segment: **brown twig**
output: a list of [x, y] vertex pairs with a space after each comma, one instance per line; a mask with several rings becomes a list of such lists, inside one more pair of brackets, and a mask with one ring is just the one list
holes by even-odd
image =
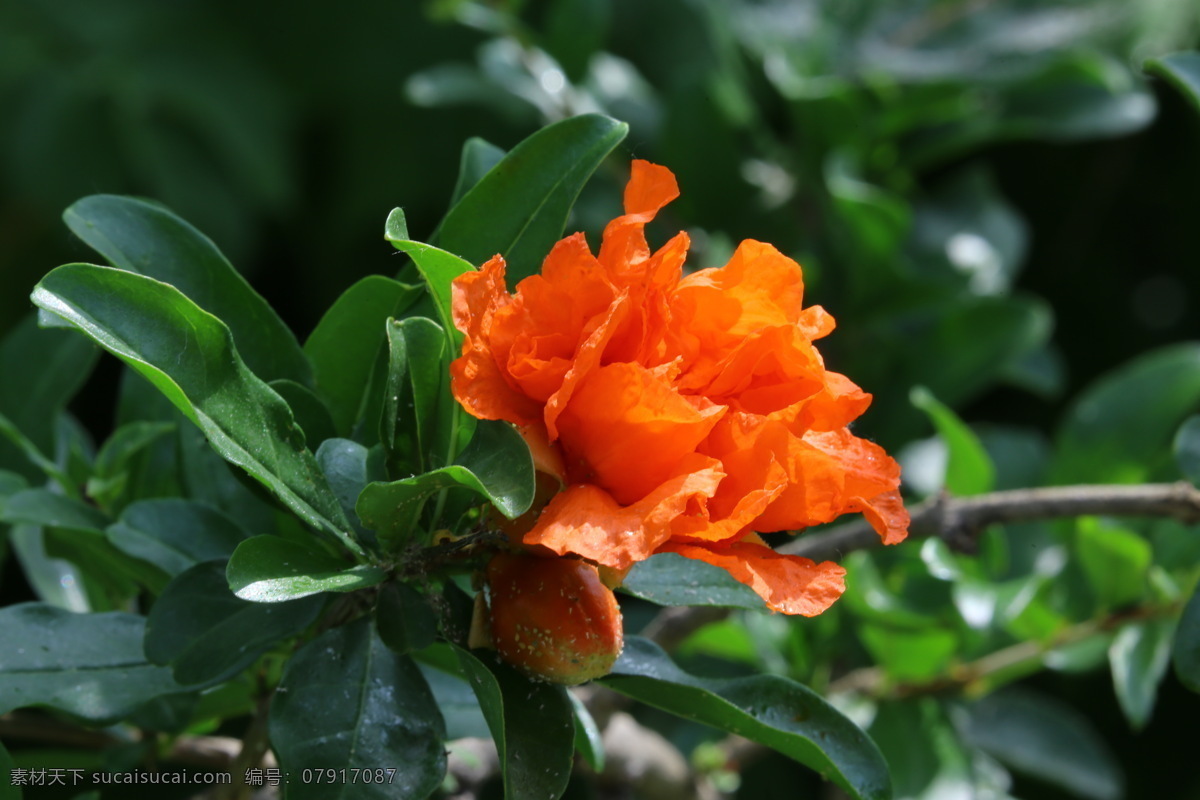
[[[1091, 515], [1166, 517], [1189, 523], [1200, 522], [1200, 490], [1186, 482], [1133, 485], [1080, 485], [1009, 490], [968, 497], [935, 496], [911, 509], [910, 539], [938, 535], [953, 545], [969, 546], [989, 524], [1032, 521]], [[856, 550], [872, 548], [881, 545], [878, 536], [863, 519], [821, 532], [804, 536], [779, 548], [781, 552], [808, 557], [818, 561], [838, 558]]]
[[[1167, 517], [1186, 523], [1200, 522], [1200, 490], [1187, 482], [1135, 485], [1079, 485], [1009, 490], [968, 497], [954, 497], [942, 493], [911, 508], [910, 540], [938, 535], [957, 549], [971, 551], [980, 533], [991, 524], [1032, 521], [1091, 515]], [[804, 535], [778, 548], [779, 552], [811, 558], [816, 561], [837, 560], [852, 552], [882, 546], [879, 536], [864, 519], [860, 519], [821, 531]], [[729, 610], [709, 607], [665, 608], [647, 627], [644, 633], [670, 651], [698, 629], [728, 615]]]

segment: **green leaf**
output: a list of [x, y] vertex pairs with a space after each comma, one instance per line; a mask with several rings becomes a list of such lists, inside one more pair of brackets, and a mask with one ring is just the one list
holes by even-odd
[[97, 531], [105, 529], [109, 521], [103, 513], [87, 504], [44, 489], [26, 489], [9, 496], [0, 503], [0, 519], [11, 524], [26, 524], [86, 531]]
[[1146, 622], [1127, 625], [1120, 630], [1109, 648], [1108, 653], [1116, 695], [1122, 710], [1134, 730], [1142, 730], [1149, 720], [1154, 708], [1158, 688], [1171, 658], [1171, 644], [1175, 626], [1171, 620], [1152, 620]]
[[885, 756], [890, 769], [896, 797], [917, 799], [994, 797], [998, 800], [1006, 800], [1007, 796], [976, 792], [972, 772], [972, 751], [964, 744], [948, 718], [946, 706], [933, 698], [926, 697], [881, 703], [870, 724], [869, 734]]
[[462, 671], [451, 645], [443, 642], [431, 646], [413, 654], [432, 691], [446, 723], [447, 739], [451, 741], [468, 737], [490, 740], [491, 734], [475, 694]]
[[859, 635], [875, 662], [884, 667], [890, 676], [899, 681], [921, 682], [930, 680], [942, 674], [949, 666], [959, 647], [958, 637], [951, 631], [932, 626], [913, 630], [882, 624], [862, 623], [859, 628]]
[[567, 691], [567, 697], [571, 704], [575, 729], [574, 738], [576, 747], [588, 765], [598, 774], [603, 773], [605, 760], [605, 752], [601, 732], [591, 713], [580, 699], [574, 693]]
[[309, 388], [294, 381], [283, 379], [270, 381], [269, 387], [285, 400], [292, 412], [295, 424], [302, 430], [307, 448], [311, 450], [322, 442], [336, 436], [335, 426], [329, 410], [321, 399]]
[[539, 270], [545, 257], [560, 237], [578, 193], [602, 161], [627, 134], [628, 125], [597, 114], [584, 114], [550, 125], [518, 144], [450, 210], [440, 229], [439, 245], [477, 266], [498, 253], [505, 257], [510, 286]]
[[358, 522], [354, 507], [359, 495], [368, 482], [382, 478], [385, 471], [379, 447], [371, 450], [356, 442], [348, 439], [333, 438], [323, 441], [316, 454], [317, 462], [337, 497], [345, 514], [360, 533], [366, 532]]
[[681, 671], [659, 647], [649, 640], [631, 636], [611, 675], [601, 681], [610, 688], [652, 706], [757, 741], [822, 773], [855, 798], [883, 800], [891, 796], [887, 767], [878, 749], [858, 727], [810, 689], [780, 676], [764, 675], [730, 679], [703, 679]]
[[[58, 414], [88, 377], [99, 354], [94, 345], [68, 332], [38, 329], [36, 315], [29, 315], [8, 332], [0, 343], [0, 375], [4, 376], [0, 384], [0, 413], [40, 451], [51, 452], [54, 444], [53, 424]], [[0, 468], [18, 469], [28, 478], [35, 478], [34, 473], [25, 470], [25, 459], [0, 437]]]
[[302, 769], [389, 770], [385, 783], [293, 783], [287, 792], [290, 800], [382, 800], [399, 797], [419, 800], [431, 794], [441, 783], [446, 767], [443, 743], [445, 732], [443, 721], [424, 677], [411, 658], [389, 651], [365, 619], [328, 631], [304, 646], [289, 660], [270, 706], [269, 734], [283, 770], [297, 775]]
[[382, 544], [391, 552], [397, 551], [407, 540], [413, 530], [425, 501], [439, 492], [461, 486], [479, 493], [510, 519], [518, 517], [531, 506], [534, 492], [534, 473], [531, 455], [525, 442], [513, 427], [501, 421], [482, 420], [477, 424], [475, 436], [461, 455], [457, 464], [389, 483], [372, 483], [365, 488], [358, 500], [357, 511], [364, 524], [376, 532]]
[[1147, 480], [1169, 462], [1171, 441], [1183, 420], [1200, 405], [1200, 344], [1189, 343], [1164, 347], [1137, 358], [1100, 378], [1084, 390], [1068, 410], [1059, 428], [1051, 474], [1053, 482], [1137, 483]]
[[1196, 110], [1200, 113], [1200, 52], [1194, 51], [1174, 53], [1147, 61], [1144, 68], [1147, 73], [1165, 80], [1183, 94]]
[[175, 678], [181, 683], [211, 685], [225, 681], [242, 671], [278, 642], [299, 634], [317, 618], [323, 604], [320, 598], [309, 598], [287, 603], [262, 604], [238, 599], [231, 592], [225, 578], [224, 561], [211, 561], [191, 567], [172, 580], [155, 603], [147, 619], [144, 644], [146, 657], [154, 663], [172, 667]]
[[137, 583], [156, 591], [165, 584], [162, 574], [137, 560], [128, 558], [109, 543], [102, 531], [109, 521], [105, 515], [87, 504], [43, 489], [28, 489], [10, 496], [0, 503], [0, 519], [9, 523], [39, 526], [45, 529], [41, 536], [45, 554], [52, 557], [64, 558], [78, 567], [94, 586], [102, 588], [110, 601], [119, 604], [137, 592]]
[[401, 654], [424, 648], [433, 643], [437, 635], [437, 619], [428, 598], [407, 583], [393, 581], [384, 585], [379, 594], [375, 612], [376, 625], [380, 636], [388, 647]]
[[56, 268], [34, 289], [33, 302], [70, 322], [149, 379], [183, 413], [203, 430], [212, 445], [225, 459], [247, 470], [307, 523], [340, 539], [353, 552], [362, 553], [349, 534], [350, 525], [310, 452], [304, 448], [303, 438], [286, 403], [239, 360], [229, 329], [170, 286], [139, 275], [109, 268], [77, 264]]
[[531, 680], [489, 654], [482, 658], [460, 647], [452, 646], [462, 668], [475, 692], [497, 747], [503, 771], [504, 797], [510, 800], [554, 800], [564, 793], [571, 773], [575, 731], [571, 708], [565, 687]]
[[185, 690], [172, 679], [171, 670], [148, 663], [142, 648], [145, 618], [121, 612], [76, 614], [41, 603], [25, 603], [0, 609], [0, 640], [7, 643], [0, 651], [0, 673], [6, 677], [0, 684], [0, 713], [27, 706], [48, 706], [97, 723], [113, 722], [155, 697]]
[[171, 423], [140, 421], [120, 426], [100, 449], [93, 465], [92, 475], [88, 478], [85, 491], [88, 496], [104, 509], [111, 512], [120, 502], [127, 489], [133, 468], [131, 463], [147, 448], [161, 438], [175, 429], [175, 425]]
[[348, 288], [324, 315], [305, 343], [304, 351], [312, 361], [317, 393], [327, 404], [338, 434], [350, 437], [368, 404], [365, 394], [371, 383], [371, 376], [384, 343], [384, 327], [388, 318], [398, 316], [423, 294], [419, 287], [410, 286], [382, 276], [372, 275], [362, 279]]
[[72, 232], [116, 266], [172, 285], [198, 306], [226, 323], [247, 366], [264, 381], [285, 378], [305, 384], [311, 383], [311, 368], [294, 336], [266, 301], [238, 273], [209, 238], [164, 207], [134, 198], [111, 195], [92, 195], [73, 204], [63, 215]]
[[1193, 593], [1181, 616], [1173, 644], [1173, 662], [1176, 673], [1181, 683], [1192, 691], [1200, 694], [1200, 590]]
[[925, 387], [914, 387], [910, 393], [910, 400], [914, 406], [926, 413], [947, 448], [948, 458], [945, 477], [945, 489], [956, 495], [969, 495], [985, 493], [993, 488], [995, 477], [995, 469], [987, 452], [976, 435], [949, 407], [942, 403]]
[[1084, 517], [1077, 520], [1075, 546], [1076, 554], [1100, 604], [1108, 609], [1119, 608], [1139, 600], [1147, 589], [1146, 577], [1153, 557], [1151, 546], [1147, 540], [1130, 530], [1102, 523], [1094, 517]]
[[453, 460], [454, 422], [460, 411], [448, 390], [448, 372], [445, 361], [446, 339], [443, 331], [434, 321], [421, 317], [412, 317], [408, 319], [388, 322], [389, 368], [381, 430], [381, 438], [393, 463], [410, 463], [423, 470], [446, 465]]
[[471, 137], [464, 143], [460, 159], [459, 170], [454, 189], [451, 196], [450, 207], [456, 206], [469, 190], [476, 186], [483, 177], [504, 158], [506, 151], [478, 137]]
[[409, 239], [405, 216], [402, 209], [396, 208], [389, 215], [385, 223], [385, 239], [391, 242], [393, 246], [409, 255], [426, 282], [441, 324], [455, 353], [459, 350], [463, 336], [454, 326], [452, 307], [452, 283], [455, 278], [474, 269], [470, 263], [451, 253], [428, 244]]
[[712, 606], [745, 608], [757, 610], [766, 609], [762, 598], [746, 585], [732, 578], [728, 572], [710, 564], [671, 553], [656, 554], [634, 565], [620, 587], [623, 592], [663, 606]]
[[351, 565], [322, 551], [273, 535], [254, 536], [239, 544], [229, 560], [226, 574], [229, 586], [239, 598], [258, 603], [277, 603], [324, 592], [351, 592], [383, 582], [387, 575], [382, 568], [368, 564]]
[[118, 520], [107, 527], [106, 534], [110, 542], [123, 552], [157, 566], [172, 577], [201, 562], [228, 558], [247, 534], [234, 520], [209, 506], [180, 498], [162, 498], [141, 501], [125, 508]]
[[[17, 470], [30, 464], [41, 470], [44, 475], [54, 479], [62, 490], [77, 495], [74, 482], [70, 475], [44, 454], [38, 446], [21, 432], [11, 420], [0, 413], [0, 443], [15, 446], [15, 450], [24, 458], [14, 455], [6, 461]], [[29, 477], [36, 476], [36, 473], [29, 473]]]
[[9, 541], [26, 579], [38, 598], [47, 604], [80, 614], [93, 610], [86, 588], [86, 579], [78, 567], [66, 560], [49, 556], [45, 548], [44, 532], [40, 527], [27, 525], [15, 525], [9, 531]]
[[1119, 762], [1082, 714], [1053, 697], [1025, 690], [1010, 688], [985, 697], [969, 707], [964, 734], [968, 741], [1017, 771], [1039, 778], [1078, 796], [1098, 800], [1116, 800], [1122, 796], [1124, 780], [1118, 766]]

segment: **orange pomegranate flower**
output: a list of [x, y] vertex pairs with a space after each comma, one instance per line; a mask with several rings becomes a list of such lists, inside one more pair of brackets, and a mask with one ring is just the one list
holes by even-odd
[[804, 307], [801, 266], [767, 243], [743, 241], [726, 266], [682, 276], [689, 239], [682, 231], [654, 253], [645, 241], [644, 226], [679, 193], [673, 173], [661, 166], [635, 160], [624, 200], [626, 214], [608, 224], [597, 256], [580, 233], [559, 241], [545, 260], [541, 273], [522, 280], [511, 295], [505, 287], [505, 263], [499, 255], [454, 281], [454, 323], [465, 335], [462, 355], [451, 366], [453, 394], [474, 417], [515, 422], [538, 455], [539, 470], [553, 471], [564, 484], [522, 538], [530, 549], [577, 556], [618, 573], [656, 553], [671, 552], [719, 566], [756, 591], [773, 610], [812, 616], [826, 609], [843, 591], [844, 570], [836, 564], [776, 553], [759, 538], [758, 533], [801, 529], [861, 511], [888, 545], [905, 539], [909, 519], [898, 494], [899, 466], [879, 446], [852, 435], [847, 426], [867, 408], [871, 398], [845, 376], [827, 370], [813, 342], [834, 330], [834, 320], [819, 306]]

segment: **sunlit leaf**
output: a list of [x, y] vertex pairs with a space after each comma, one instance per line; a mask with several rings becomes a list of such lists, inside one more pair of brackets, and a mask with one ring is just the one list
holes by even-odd
[[303, 383], [311, 383], [311, 368], [294, 336], [266, 301], [252, 289], [208, 237], [161, 205], [130, 197], [111, 195], [94, 195], [78, 201], [64, 212], [64, 221], [77, 236], [108, 259], [111, 265], [173, 285], [196, 305], [228, 324], [238, 349], [249, 368], [263, 380], [286, 378]]
[[311, 453], [304, 448], [303, 435], [295, 425], [289, 406], [239, 360], [228, 328], [170, 286], [134, 273], [91, 265], [75, 264], [60, 267], [46, 276], [34, 290], [33, 302], [70, 322], [150, 380], [183, 413], [203, 430], [213, 447], [229, 461], [249, 471], [305, 521], [339, 539], [354, 552], [362, 551], [348, 532], [350, 526]]
[[855, 798], [882, 800], [891, 796], [888, 772], [882, 756], [867, 735], [813, 691], [778, 675], [761, 675], [731, 679], [703, 679], [680, 670], [661, 649], [648, 640], [631, 636], [611, 675], [601, 680], [606, 686], [649, 705], [757, 741], [822, 773]]

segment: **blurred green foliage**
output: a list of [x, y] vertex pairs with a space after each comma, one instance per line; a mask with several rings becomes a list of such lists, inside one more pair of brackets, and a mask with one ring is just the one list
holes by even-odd
[[[158, 594], [177, 575], [149, 622], [180, 627], [195, 586], [216, 582], [210, 560], [239, 552], [246, 585], [299, 591], [289, 575], [262, 574], [257, 532], [297, 532], [226, 472], [198, 435], [137, 382], [124, 380], [114, 415], [109, 362], [77, 397], [96, 355], [80, 336], [34, 329], [27, 294], [52, 264], [94, 257], [66, 235], [57, 215], [82, 196], [99, 192], [154, 198], [130, 203], [151, 220], [159, 201], [207, 234], [298, 334], [316, 368], [316, 403], [302, 373], [259, 370], [253, 346], [240, 346], [251, 395], [272, 388], [334, 444], [282, 472], [325, 474], [334, 490], [318, 521], [350, 514], [358, 489], [379, 476], [352, 426], [364, 396], [327, 387], [368, 387], [376, 350], [344, 357], [317, 323], [343, 289], [344, 314], [320, 325], [394, 316], [414, 300], [390, 278], [400, 267], [378, 235], [389, 208], [405, 207], [388, 239], [430, 241], [442, 216], [502, 153], [547, 124], [594, 111], [629, 123], [629, 135], [576, 202], [566, 227], [595, 233], [614, 213], [628, 157], [654, 159], [676, 172], [684, 194], [653, 230], [689, 229], [693, 266], [719, 266], [742, 237], [770, 241], [805, 265], [809, 301], [827, 306], [840, 323], [822, 352], [876, 397], [860, 429], [902, 453], [911, 496], [1070, 482], [1195, 481], [1200, 365], [1195, 339], [1200, 243], [1188, 223], [1200, 203], [1200, 122], [1195, 55], [1158, 56], [1200, 46], [1200, 8], [1186, 0], [906, 0], [898, 3], [773, 0], [618, 0], [367, 2], [345, 12], [267, 0], [250, 10], [230, 2], [16, 1], [0, 5], [0, 332], [0, 423], [17, 434], [0, 443], [0, 498], [9, 533], [4, 600], [38, 599], [64, 609], [101, 612], [125, 647], [143, 623], [122, 612], [142, 590]], [[1198, 797], [1200, 790], [1180, 742], [1197, 706], [1175, 677], [1195, 689], [1200, 649], [1200, 529], [1170, 521], [1087, 519], [995, 527], [968, 556], [935, 539], [846, 559], [848, 595], [826, 616], [794, 622], [749, 611], [695, 633], [677, 653], [688, 670], [731, 678], [766, 672], [812, 685], [867, 731], [888, 761], [897, 797]], [[263, 634], [247, 657], [257, 659], [310, 620], [304, 600], [263, 631], [250, 603], [232, 598], [225, 614]], [[245, 658], [213, 665], [162, 637], [156, 663], [173, 663], [180, 684], [216, 680], [245, 667]], [[741, 772], [741, 797], [770, 797], [795, 778], [792, 763], [772, 756]], [[206, 532], [197, 552], [155, 551], [156, 513]], [[373, 633], [337, 629], [366, 670], [398, 671]], [[645, 716], [688, 752], [717, 736], [709, 728]], [[318, 547], [297, 557], [324, 562], [327, 580], [373, 580]], [[672, 602], [670, 562], [635, 595]], [[87, 238], [88, 206], [73, 206], [72, 228], [119, 267], [122, 254]], [[249, 333], [266, 365], [298, 345]], [[190, 716], [209, 721], [248, 710], [244, 694]], [[436, 377], [410, 363], [404, 391], [419, 395]], [[129, 710], [113, 706], [74, 714], [103, 721]], [[444, 711], [455, 688], [430, 679]], [[392, 355], [422, 331], [389, 335]], [[653, 698], [650, 677], [618, 677]], [[154, 681], [171, 681], [167, 667], [142, 664]], [[221, 638], [196, 617], [196, 641]], [[308, 720], [311, 697], [283, 713]], [[236, 435], [257, 443], [261, 419]], [[66, 496], [39, 487], [53, 474]], [[453, 214], [439, 232], [454, 242]], [[389, 430], [393, 445], [417, 433]]]

